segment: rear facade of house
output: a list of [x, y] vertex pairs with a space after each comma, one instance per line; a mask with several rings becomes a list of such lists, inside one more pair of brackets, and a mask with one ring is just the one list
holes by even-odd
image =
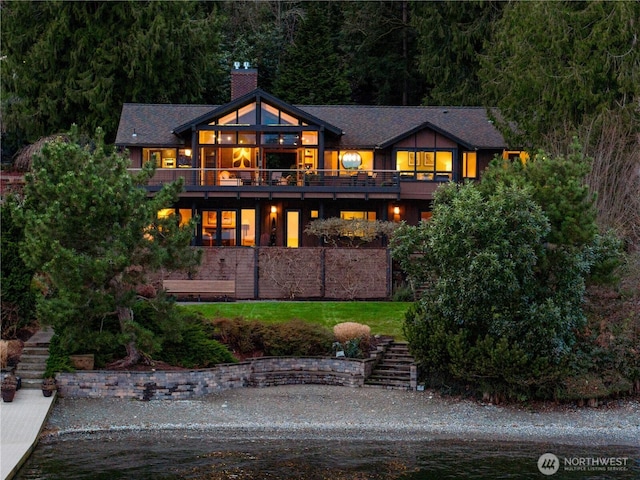
[[159, 214], [178, 214], [183, 223], [196, 216], [199, 221], [194, 237], [194, 245], [206, 247], [321, 247], [321, 239], [304, 234], [305, 226], [313, 220], [333, 217], [417, 223], [429, 218], [434, 192], [441, 183], [476, 179], [495, 155], [509, 156], [504, 139], [489, 119], [486, 109], [479, 107], [410, 107], [337, 105], [327, 106], [291, 105], [257, 88], [257, 71], [250, 68], [235, 68], [231, 73], [232, 99], [224, 105], [124, 104], [115, 144], [129, 152], [133, 171], [151, 160], [158, 168], [148, 188], [151, 195], [165, 183], [182, 177], [185, 187], [174, 209]]

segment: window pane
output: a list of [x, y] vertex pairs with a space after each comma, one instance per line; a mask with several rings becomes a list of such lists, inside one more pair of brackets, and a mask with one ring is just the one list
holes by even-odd
[[226, 246], [236, 246], [236, 211], [222, 211], [221, 214], [222, 224], [221, 241], [221, 245]]
[[477, 178], [477, 156], [476, 152], [463, 152], [463, 178]]
[[256, 244], [255, 239], [255, 209], [241, 209], [241, 245], [246, 246], [253, 246]]
[[279, 123], [279, 111], [273, 107], [267, 104], [263, 103], [261, 105], [261, 124], [266, 125], [275, 125]]
[[256, 144], [256, 133], [254, 132], [238, 132], [238, 143], [241, 144]]
[[295, 134], [284, 134], [280, 135], [280, 144], [285, 145], [291, 146], [292, 145], [297, 145], [299, 142], [299, 135]]
[[269, 145], [277, 145], [278, 143], [279, 138], [279, 134], [263, 133], [261, 137], [262, 144]]
[[189, 209], [179, 209], [179, 221], [180, 226], [184, 226], [185, 225], [191, 220], [192, 216], [192, 211]]
[[452, 152], [446, 151], [437, 151], [436, 154], [436, 170], [439, 172], [452, 172]]
[[300, 215], [298, 211], [287, 211], [287, 247], [295, 248], [299, 247], [299, 215]]
[[218, 124], [221, 125], [230, 125], [237, 124], [237, 111], [233, 111], [218, 120]]
[[202, 229], [203, 245], [208, 246], [214, 246], [215, 244], [216, 233], [217, 219], [217, 211], [202, 211]]
[[362, 220], [368, 220], [372, 221], [376, 220], [376, 211], [340, 211], [340, 219], [351, 220], [359, 219]]
[[220, 144], [236, 144], [236, 132], [221, 132], [219, 137], [218, 139]]
[[253, 103], [239, 109], [238, 112], [238, 124], [252, 125], [256, 125], [256, 105], [257, 104]]
[[298, 119], [286, 113], [281, 111], [280, 114], [280, 124], [291, 125], [298, 125], [299, 123]]
[[216, 136], [216, 132], [214, 131], [199, 131], [199, 143], [202, 144], [215, 144]]
[[429, 172], [433, 172], [434, 168], [434, 152], [426, 152], [417, 152], [418, 156], [417, 165], [417, 169], [421, 171]]
[[396, 169], [399, 170], [413, 170], [413, 166], [411, 169], [409, 166], [409, 152], [407, 151], [398, 151], [396, 154]]
[[318, 143], [318, 132], [314, 132], [306, 131], [302, 133], [302, 141], [303, 145], [317, 145]]

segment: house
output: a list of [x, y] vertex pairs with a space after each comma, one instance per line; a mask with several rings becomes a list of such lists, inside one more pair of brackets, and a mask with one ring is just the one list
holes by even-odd
[[306, 225], [313, 219], [335, 217], [405, 221], [413, 225], [429, 217], [434, 191], [443, 182], [476, 179], [496, 154], [503, 155], [508, 147], [482, 107], [386, 106], [334, 105], [328, 106], [290, 105], [257, 87], [257, 70], [236, 65], [232, 72], [232, 100], [223, 105], [127, 104], [123, 106], [115, 144], [129, 150], [133, 170], [140, 168], [144, 162], [154, 161], [158, 168], [148, 188], [152, 192], [164, 183], [182, 177], [186, 188], [175, 207], [183, 222], [195, 215], [200, 219], [194, 244], [205, 246], [250, 246], [271, 245], [288, 247], [319, 246], [319, 239], [303, 234]]

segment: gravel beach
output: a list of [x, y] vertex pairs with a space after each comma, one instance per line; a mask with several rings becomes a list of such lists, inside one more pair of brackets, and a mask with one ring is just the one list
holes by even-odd
[[60, 435], [106, 431], [126, 431], [174, 429], [212, 431], [220, 438], [293, 439], [345, 438], [367, 440], [439, 440], [444, 439], [543, 442], [562, 444], [640, 447], [640, 403], [637, 399], [616, 401], [599, 408], [579, 408], [568, 406], [499, 406], [458, 399], [444, 398], [433, 392], [411, 392], [364, 388], [360, 389], [313, 385], [294, 385], [277, 387], [226, 390], [197, 400], [144, 402], [131, 400], [59, 398], [42, 435], [53, 437]]

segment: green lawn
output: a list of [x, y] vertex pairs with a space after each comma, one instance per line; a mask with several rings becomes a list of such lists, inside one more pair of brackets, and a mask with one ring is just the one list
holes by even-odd
[[188, 309], [201, 312], [208, 318], [229, 318], [242, 317], [249, 320], [259, 320], [266, 323], [273, 323], [284, 322], [295, 318], [323, 325], [331, 329], [335, 324], [351, 321], [369, 325], [373, 334], [391, 335], [397, 339], [403, 339], [402, 326], [404, 319], [404, 314], [412, 303], [406, 302], [329, 302], [321, 301], [315, 302], [263, 301], [238, 301], [240, 302], [190, 304], [183, 307]]

